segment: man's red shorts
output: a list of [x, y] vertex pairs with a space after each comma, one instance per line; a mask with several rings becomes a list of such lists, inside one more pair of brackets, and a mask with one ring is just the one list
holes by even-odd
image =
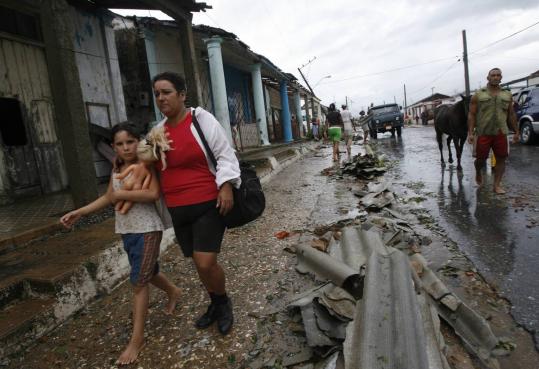
[[491, 148], [494, 154], [498, 158], [504, 158], [508, 156], [508, 143], [506, 135], [501, 133], [497, 135], [487, 135], [479, 136], [477, 140], [476, 147], [476, 158], [479, 160], [486, 160], [488, 157]]

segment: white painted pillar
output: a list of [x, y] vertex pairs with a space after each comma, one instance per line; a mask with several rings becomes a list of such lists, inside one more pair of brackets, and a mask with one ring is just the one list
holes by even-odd
[[251, 71], [253, 91], [254, 105], [255, 109], [256, 123], [259, 130], [260, 138], [262, 145], [270, 145], [268, 137], [267, 124], [266, 113], [264, 101], [264, 92], [262, 83], [261, 72], [261, 67], [260, 63], [251, 65]]
[[300, 137], [304, 137], [302, 120], [303, 121], [302, 115], [301, 104], [301, 99], [299, 90], [296, 90], [294, 94], [295, 111], [296, 111], [297, 122], [300, 134]]
[[213, 97], [215, 117], [218, 120], [225, 130], [228, 139], [233, 148], [234, 146], [230, 122], [224, 72], [221, 48], [222, 38], [213, 36], [215, 37], [203, 40], [207, 46], [209, 62], [211, 84]]

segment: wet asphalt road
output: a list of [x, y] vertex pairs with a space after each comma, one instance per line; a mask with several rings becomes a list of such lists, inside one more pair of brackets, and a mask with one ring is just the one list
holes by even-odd
[[[487, 168], [485, 185], [480, 189], [475, 185], [471, 145], [466, 144], [463, 153], [463, 172], [460, 176], [456, 170], [456, 163], [442, 168], [433, 126], [405, 128], [402, 139], [391, 138], [389, 134], [381, 135], [376, 144], [395, 164], [391, 172], [395, 177], [396, 184], [414, 189], [427, 199], [421, 204], [428, 209], [459, 247], [472, 260], [479, 272], [507, 298], [511, 301], [513, 308], [512, 313], [516, 320], [528, 329], [535, 332], [536, 342], [539, 337], [539, 146], [512, 145], [503, 182], [508, 194], [502, 196], [493, 194], [492, 189], [493, 173]], [[447, 164], [447, 150], [444, 138], [444, 156]]]

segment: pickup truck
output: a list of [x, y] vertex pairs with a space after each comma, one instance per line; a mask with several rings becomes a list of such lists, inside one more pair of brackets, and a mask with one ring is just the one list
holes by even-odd
[[539, 86], [530, 86], [519, 91], [514, 97], [515, 104], [514, 105], [520, 132], [520, 141], [524, 144], [531, 144], [537, 141], [539, 134]]
[[396, 133], [398, 137], [401, 137], [402, 130], [404, 123], [404, 117], [398, 104], [386, 104], [371, 107], [369, 111], [369, 133], [371, 138], [377, 139], [377, 133], [391, 132], [392, 137]]

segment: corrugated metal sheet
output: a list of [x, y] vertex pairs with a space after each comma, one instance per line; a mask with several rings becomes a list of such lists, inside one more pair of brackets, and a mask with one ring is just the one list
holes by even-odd
[[[399, 250], [385, 245], [379, 232], [372, 230], [365, 230], [359, 227], [343, 227], [340, 241], [333, 240], [330, 244], [330, 252], [333, 257], [340, 260], [352, 270], [366, 272], [362, 297], [356, 304], [352, 322], [348, 325], [344, 347], [344, 354], [347, 369], [410, 368], [448, 369], [448, 364], [443, 354], [444, 342], [439, 329], [439, 320], [436, 312], [428, 302], [429, 298], [426, 293], [418, 295], [413, 280], [408, 257]], [[332, 292], [331, 286], [325, 286], [300, 298], [304, 306], [309, 301], [324, 303], [324, 297]], [[329, 268], [331, 264], [323, 263], [318, 268]], [[319, 271], [317, 273], [329, 275], [329, 272]]]
[[427, 261], [421, 255], [417, 254], [412, 256], [412, 260], [421, 265], [422, 269], [420, 279], [423, 289], [430, 295], [433, 300], [433, 304], [439, 314], [455, 331], [462, 339], [467, 348], [474, 353], [482, 360], [484, 364], [490, 368], [498, 368], [499, 364], [495, 356], [494, 351], [497, 347], [499, 340], [493, 333], [487, 321], [469, 307], [455, 295], [451, 292], [427, 265]]
[[352, 268], [339, 260], [334, 258], [329, 255], [310, 246], [309, 242], [297, 245], [297, 253], [298, 263], [297, 270], [302, 273], [311, 272], [321, 279], [327, 279], [331, 281], [336, 285], [346, 290], [356, 298], [361, 297], [361, 292], [363, 288], [362, 283], [362, 278], [359, 271]]
[[425, 345], [426, 344], [422, 321], [411, 279], [411, 272], [407, 256], [394, 248], [389, 254], [382, 254], [374, 251], [368, 259], [363, 298], [357, 307], [354, 323], [349, 326], [345, 343], [345, 356], [346, 368], [353, 369], [367, 368], [372, 369], [410, 368], [419, 369], [425, 369], [429, 368]]

